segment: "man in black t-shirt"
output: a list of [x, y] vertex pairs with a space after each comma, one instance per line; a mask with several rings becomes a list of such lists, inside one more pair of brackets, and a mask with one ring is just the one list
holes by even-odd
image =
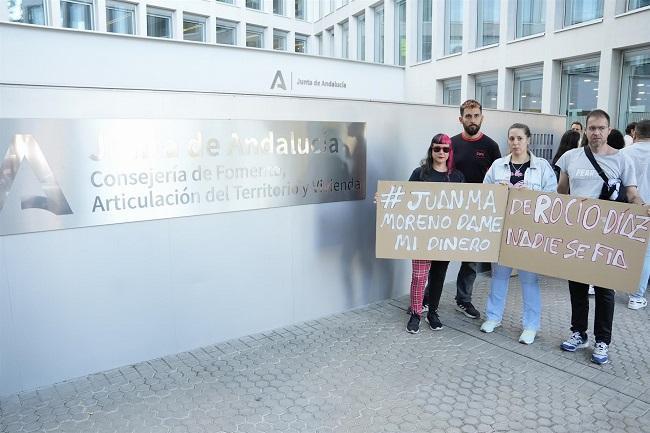
[[[479, 130], [483, 121], [482, 106], [478, 101], [469, 99], [460, 106], [460, 115], [459, 120], [463, 127], [464, 131], [451, 138], [454, 154], [454, 166], [464, 175], [466, 183], [482, 183], [486, 173], [494, 161], [501, 157], [498, 144]], [[476, 278], [477, 262], [462, 262], [457, 278], [456, 309], [469, 317], [476, 319], [480, 318], [480, 314], [472, 304], [471, 300], [474, 282]]]

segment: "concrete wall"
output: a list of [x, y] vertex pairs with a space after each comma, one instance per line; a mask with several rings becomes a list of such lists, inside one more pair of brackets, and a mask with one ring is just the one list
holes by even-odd
[[[338, 95], [316, 97], [240, 94], [247, 84], [234, 82], [235, 90], [225, 95], [219, 80], [208, 81], [209, 72], [197, 67], [192, 75], [173, 61], [198, 57], [217, 64], [231, 52], [208, 46], [186, 48], [191, 54], [165, 41], [163, 49], [146, 40], [139, 59], [119, 41], [105, 44], [100, 34], [67, 39], [69, 32], [57, 30], [36, 30], [38, 37], [22, 26], [0, 25], [0, 118], [129, 118], [301, 120], [367, 122], [367, 173], [368, 195], [365, 200], [238, 212], [0, 237], [0, 395], [35, 388], [78, 376], [336, 313], [409, 291], [409, 262], [374, 259], [374, 207], [372, 199], [377, 179], [406, 179], [424, 154], [433, 133], [459, 131], [457, 108], [360, 99], [345, 99]], [[562, 117], [486, 111], [485, 131], [503, 145], [507, 126], [516, 121], [526, 121], [534, 132], [562, 133], [564, 121]], [[366, 79], [376, 95], [391, 94], [392, 68], [377, 67]], [[297, 56], [293, 67], [309, 72], [335, 71], [340, 61]], [[268, 60], [260, 51], [243, 51], [231, 67], [245, 76], [248, 65], [262, 65]], [[266, 72], [258, 81], [251, 81], [248, 93], [257, 93], [268, 80]], [[82, 52], [84, 57], [69, 57], [69, 53]], [[102, 47], [94, 54], [93, 43]], [[163, 58], [168, 69], [160, 69]]]

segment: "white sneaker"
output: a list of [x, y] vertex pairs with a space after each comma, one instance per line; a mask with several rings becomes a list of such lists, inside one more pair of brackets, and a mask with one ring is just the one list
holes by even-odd
[[629, 299], [628, 304], [628, 308], [634, 310], [636, 310], [644, 308], [647, 306], [647, 302], [646, 298], [642, 297], [634, 296], [630, 296]]
[[493, 332], [495, 328], [501, 325], [501, 322], [499, 322], [491, 320], [487, 320], [481, 325], [480, 330], [481, 331], [485, 333], [489, 333]]
[[524, 330], [519, 338], [519, 342], [528, 345], [533, 343], [536, 335], [536, 330], [530, 329], [524, 329]]
[[593, 285], [589, 285], [588, 291], [588, 295], [595, 295], [595, 290]]

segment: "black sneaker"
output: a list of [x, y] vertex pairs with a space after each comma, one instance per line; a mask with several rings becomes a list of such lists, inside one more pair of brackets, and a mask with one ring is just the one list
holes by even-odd
[[459, 302], [461, 303], [457, 303], [456, 310], [466, 315], [466, 316], [471, 318], [476, 319], [480, 318], [480, 314], [478, 310], [477, 311], [471, 302]]
[[406, 329], [409, 333], [415, 334], [419, 333], [420, 321], [420, 316], [414, 313], [412, 313]]
[[443, 329], [443, 326], [436, 311], [429, 311], [427, 315], [425, 320], [429, 323], [430, 328], [435, 331]]

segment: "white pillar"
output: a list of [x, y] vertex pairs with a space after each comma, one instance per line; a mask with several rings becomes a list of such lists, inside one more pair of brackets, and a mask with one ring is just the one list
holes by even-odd
[[216, 41], [216, 19], [214, 15], [211, 15], [207, 17], [206, 22], [206, 42], [209, 43], [215, 43]]
[[549, 58], [544, 61], [543, 69], [542, 94], [541, 112], [549, 114], [559, 114], [559, 99], [557, 96], [561, 94], [561, 62]]
[[136, 6], [136, 10], [135, 15], [136, 13], [135, 21], [136, 19], [136, 25], [135, 34], [143, 36], [147, 36], [147, 9], [146, 4], [141, 3]]
[[295, 31], [289, 31], [287, 34], [287, 47], [286, 47], [288, 52], [295, 52]]
[[183, 9], [178, 9], [172, 12], [173, 27], [172, 32], [172, 39], [179, 40], [183, 40]]
[[473, 75], [463, 74], [461, 76], [461, 103], [468, 99], [475, 99], [475, 79]]
[[53, 27], [61, 27], [61, 19], [60, 0], [54, 0], [49, 2], [49, 12], [48, 23]]
[[95, 4], [96, 10], [94, 15], [95, 23], [95, 30], [101, 32], [107, 32], [106, 19], [106, 0], [97, 0]]
[[246, 32], [247, 24], [245, 21], [241, 21], [237, 26], [237, 45], [245, 47], [246, 45]]
[[504, 66], [503, 66], [498, 69], [497, 94], [497, 109], [502, 110], [513, 110], [513, 96], [514, 74], [513, 70]]
[[[612, 50], [611, 48], [601, 49], [597, 107], [608, 112], [612, 120], [612, 123], [615, 127], [617, 123], [619, 105], [620, 77], [622, 62], [622, 56], [621, 52]], [[627, 125], [617, 125], [622, 129]]]

